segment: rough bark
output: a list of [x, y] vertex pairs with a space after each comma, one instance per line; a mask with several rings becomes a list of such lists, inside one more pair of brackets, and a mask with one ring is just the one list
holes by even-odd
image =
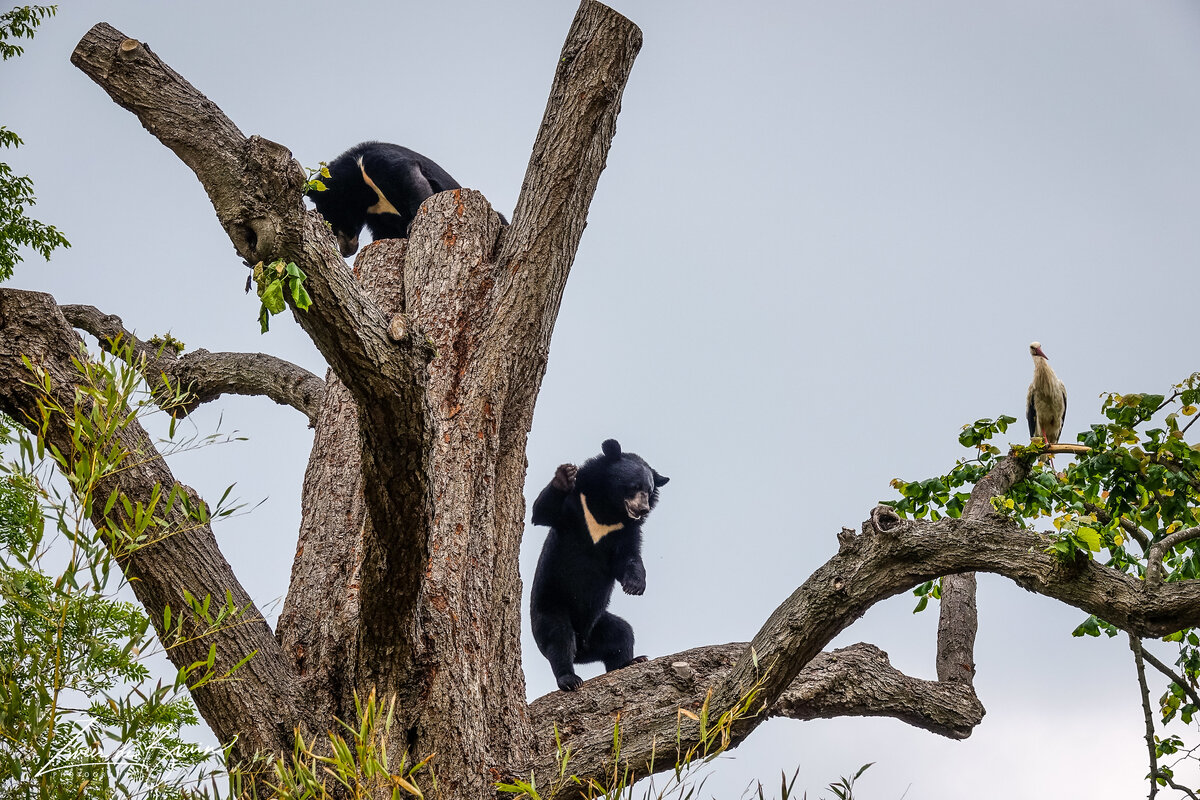
[[[966, 739], [985, 713], [974, 693], [961, 686], [913, 678], [892, 667], [886, 653], [873, 645], [861, 643], [816, 655], [767, 710], [763, 718], [784, 717], [802, 720], [848, 716], [888, 716], [952, 739]], [[744, 642], [707, 646], [665, 656], [587, 681], [575, 694], [553, 692], [530, 703], [530, 712], [538, 729], [538, 743], [544, 752], [553, 753], [555, 723], [564, 742], [573, 746], [582, 738], [608, 735], [611, 744], [612, 725], [620, 712], [627, 735], [638, 737], [636, 726], [628, 724], [631, 714], [675, 717], [676, 708], [699, 709], [707, 689], [723, 680], [750, 645]]]
[[[301, 504], [304, 510], [289, 587], [276, 631], [318, 719], [353, 719], [357, 653], [357, 636], [362, 550], [370, 521], [364, 496], [361, 453], [362, 445], [357, 406], [345, 385], [331, 372], [314, 429], [314, 442], [303, 482]], [[361, 249], [353, 272], [386, 317], [397, 319], [403, 308], [403, 285], [395, 265], [403, 263], [408, 240], [382, 240]]]
[[[939, 680], [972, 686], [976, 668], [973, 655], [978, 623], [976, 596], [977, 583], [973, 572], [943, 577], [939, 613], [938, 643], [935, 664]], [[1002, 495], [1018, 482], [1028, 475], [1029, 466], [1015, 459], [1005, 459], [974, 487], [963, 512], [963, 519], [984, 520], [995, 513], [991, 505], [992, 498]]]

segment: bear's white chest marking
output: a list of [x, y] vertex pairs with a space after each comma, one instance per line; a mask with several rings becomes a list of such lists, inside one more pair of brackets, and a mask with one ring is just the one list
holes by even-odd
[[361, 157], [357, 160], [363, 178], [365, 182], [375, 193], [379, 201], [367, 209], [367, 213], [374, 214], [382, 214], [387, 213], [399, 215], [399, 211], [395, 207], [383, 194], [366, 172]]
[[602, 524], [597, 521], [591, 513], [586, 500], [586, 496], [581, 493], [580, 498], [584, 514], [585, 523], [593, 543], [598, 543], [606, 535], [624, 527], [624, 523], [620, 523], [609, 525]]

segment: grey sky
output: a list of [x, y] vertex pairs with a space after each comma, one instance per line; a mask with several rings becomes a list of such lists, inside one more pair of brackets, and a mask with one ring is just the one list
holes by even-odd
[[[1160, 391], [1198, 368], [1191, 306], [1200, 240], [1200, 6], [1187, 2], [1076, 1], [626, 2], [613, 3], [645, 32], [559, 321], [530, 441], [528, 498], [550, 479], [556, 463], [586, 459], [610, 436], [672, 478], [646, 528], [647, 594], [615, 601], [648, 656], [751, 637], [774, 607], [836, 550], [835, 532], [864, 520], [893, 477], [922, 478], [947, 469], [963, 452], [955, 440], [962, 423], [1006, 413], [1019, 418], [1032, 367], [1026, 345], [1039, 339], [1070, 395], [1064, 441], [1097, 419], [1101, 391]], [[259, 337], [256, 298], [241, 293], [245, 274], [194, 175], [67, 61], [73, 46], [93, 22], [106, 21], [145, 43], [221, 107], [242, 129], [286, 144], [309, 167], [366, 138], [398, 142], [424, 153], [510, 214], [575, 3], [540, 1], [429, 3], [209, 3], [66, 2], [19, 59], [0, 68], [1, 121], [28, 143], [1, 156], [36, 181], [36, 217], [59, 226], [75, 245], [47, 266], [30, 258], [11, 283], [101, 307], [144, 335], [170, 330], [192, 349], [269, 351], [324, 374], [321, 359], [289, 318]], [[1082, 614], [988, 576], [981, 577], [977, 688], [989, 714], [968, 742], [951, 742], [889, 720], [773, 721], [719, 766], [705, 790], [733, 798], [754, 775], [773, 785], [782, 767], [815, 797], [825, 784], [874, 760], [860, 784], [866, 797], [1133, 797], [1144, 791], [1145, 753], [1131, 657], [1123, 640], [1070, 639]], [[269, 498], [255, 513], [217, 529], [227, 555], [262, 606], [286, 591], [299, 516], [298, 491], [311, 436], [300, 414], [262, 400], [229, 399], [196, 414], [198, 430], [240, 429], [251, 441], [178, 459], [176, 475], [211, 496], [235, 480], [244, 499]], [[881, 604], [837, 640], [876, 642], [908, 673], [932, 678], [936, 614], [911, 615], [911, 596]], [[554, 689], [552, 675], [527, 634], [523, 645], [530, 696]], [[528, 585], [545, 530], [528, 528], [521, 569]]]

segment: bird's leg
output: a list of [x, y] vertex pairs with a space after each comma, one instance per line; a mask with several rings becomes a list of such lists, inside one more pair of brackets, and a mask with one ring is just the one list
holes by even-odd
[[[1046, 453], [1038, 460], [1044, 464], [1049, 464], [1053, 467], [1053, 454]], [[1048, 447], [1050, 444], [1044, 426], [1042, 425], [1041, 430], [1043, 442], [1043, 447]]]

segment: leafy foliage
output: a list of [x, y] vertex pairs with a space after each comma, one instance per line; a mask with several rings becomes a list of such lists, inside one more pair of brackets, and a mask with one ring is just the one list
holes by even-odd
[[326, 162], [320, 162], [319, 168], [315, 169], [311, 168], [307, 168], [308, 176], [304, 189], [305, 193], [312, 191], [326, 191], [327, 188], [321, 178], [331, 178]]
[[6, 60], [23, 54], [24, 50], [21, 45], [13, 43], [13, 39], [32, 39], [37, 28], [45, 19], [54, 15], [58, 6], [20, 6], [0, 16], [0, 60]]
[[[81, 378], [70, 402], [63, 404], [48, 374], [31, 364], [31, 385], [42, 391], [31, 434], [12, 435], [11, 425], [3, 427], [6, 449], [17, 449], [18, 459], [0, 466], [0, 774], [3, 797], [175, 798], [214, 770], [213, 754], [182, 738], [181, 727], [199, 722], [186, 690], [231, 678], [240, 664], [226, 671], [215, 670], [213, 654], [178, 671], [172, 684], [152, 683], [146, 658], [240, 623], [246, 613], [228, 595], [218, 602], [186, 593], [181, 608], [166, 610], [157, 641], [140, 606], [113, 597], [124, 583], [116, 566], [140, 548], [237, 509], [225, 504], [229, 490], [213, 511], [178, 486], [155, 491], [150, 503], [132, 503], [119, 489], [103, 492], [113, 476], [144, 455], [126, 450], [118, 434], [133, 422], [173, 404], [144, 384], [130, 348], [91, 361], [85, 352], [74, 362]], [[65, 451], [49, 443], [46, 431], [55, 419], [65, 422], [72, 435]], [[167, 454], [220, 440], [215, 436], [168, 442]], [[175, 507], [184, 511], [184, 524], [167, 522]]]
[[142, 659], [150, 649], [149, 620], [139, 606], [111, 598], [109, 569], [95, 562], [90, 570], [83, 565], [99, 560], [94, 538], [66, 526], [71, 517], [65, 508], [50, 509], [59, 545], [71, 548], [68, 564], [52, 575], [47, 564], [57, 561], [41, 506], [51, 498], [30, 472], [8, 464], [0, 480], [0, 773], [5, 797], [70, 797], [105, 798], [126, 790], [151, 798], [175, 797], [170, 776], [208, 761], [209, 754], [180, 737], [181, 726], [197, 724], [198, 718], [189, 699], [170, 687], [148, 687], [150, 674]]
[[[55, 228], [28, 217], [24, 211], [36, 203], [31, 178], [16, 175], [8, 164], [0, 162], [0, 281], [8, 279], [22, 259], [19, 250], [23, 247], [30, 248], [47, 260], [56, 248], [70, 246], [66, 238]], [[56, 12], [55, 6], [21, 6], [0, 16], [0, 61], [23, 54], [23, 47], [14, 43], [14, 39], [31, 38], [41, 22]], [[0, 125], [0, 147], [15, 148], [22, 144], [20, 136]]]
[[[397, 800], [402, 797], [425, 797], [421, 784], [436, 788], [436, 779], [428, 766], [433, 755], [411, 765], [403, 754], [398, 765], [390, 766], [385, 747], [394, 716], [394, 699], [385, 709], [372, 692], [364, 705], [355, 695], [358, 728], [339, 720], [350, 741], [341, 733], [327, 733], [329, 755], [322, 755], [297, 732], [295, 748], [291, 758], [280, 758], [271, 765], [272, 776], [264, 780], [278, 800], [329, 800], [333, 799], [366, 800], [388, 795]], [[242, 797], [252, 784], [242, 781], [247, 774], [242, 770], [233, 776], [231, 795]]]
[[261, 302], [259, 318], [262, 333], [268, 332], [270, 316], [282, 313], [286, 307], [285, 296], [290, 296], [295, 307], [301, 310], [307, 310], [311, 305], [311, 299], [303, 285], [308, 276], [294, 263], [278, 260], [266, 266], [261, 261], [254, 267], [253, 275]]
[[177, 356], [183, 353], [186, 348], [185, 343], [175, 337], [169, 331], [163, 334], [154, 336], [147, 340], [147, 344], [156, 349], [157, 354], [161, 355], [165, 351], [169, 350]]
[[[1101, 401], [1104, 424], [1093, 424], [1076, 439], [1089, 449], [1058, 473], [1045, 464], [1032, 465], [1029, 477], [992, 502], [995, 509], [1021, 526], [1033, 528], [1038, 520], [1047, 520], [1046, 549], [1069, 561], [1079, 558], [1094, 559], [1109, 568], [1150, 582], [1200, 579], [1200, 444], [1189, 443], [1187, 433], [1200, 415], [1200, 373], [1194, 373], [1163, 394], [1107, 393]], [[983, 419], [965, 427], [958, 441], [976, 451], [973, 458], [959, 460], [948, 474], [919, 481], [892, 481], [902, 498], [888, 503], [901, 514], [936, 519], [942, 516], [959, 517], [970, 494], [965, 489], [982, 479], [1001, 457], [1001, 450], [990, 441], [1015, 420], [1009, 416], [994, 420]], [[1200, 631], [1187, 628], [1164, 638], [1178, 646], [1177, 666], [1179, 681], [1173, 681], [1158, 702], [1163, 724], [1177, 718], [1191, 724], [1200, 708], [1193, 690], [1200, 682]], [[1116, 636], [1116, 627], [1091, 615], [1072, 632], [1076, 636]], [[918, 612], [939, 595], [938, 581], [917, 586]], [[1043, 449], [1039, 446], [1013, 446], [1012, 455], [1032, 461]], [[1182, 741], [1172, 737], [1159, 740], [1160, 755], [1182, 750]]]

